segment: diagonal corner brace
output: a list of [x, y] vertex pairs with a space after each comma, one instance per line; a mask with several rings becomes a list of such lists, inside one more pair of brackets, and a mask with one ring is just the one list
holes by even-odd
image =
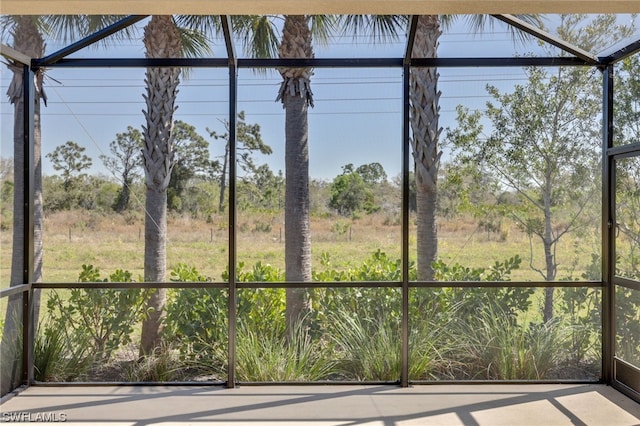
[[52, 64], [64, 58], [69, 55], [95, 43], [109, 36], [146, 18], [149, 15], [130, 15], [113, 24], [106, 27], [80, 40], [45, 57], [36, 61], [39, 67]]
[[513, 15], [505, 14], [497, 14], [492, 16], [506, 23], [539, 39], [544, 41], [593, 65], [599, 65], [600, 61], [598, 57], [582, 49], [556, 37], [520, 19]]
[[221, 24], [222, 26], [225, 43], [230, 66], [237, 66], [237, 58], [234, 44], [232, 34], [232, 27], [230, 17], [227, 15], [220, 15]]
[[419, 16], [415, 15], [411, 15], [409, 31], [407, 38], [407, 42], [404, 60], [405, 63], [409, 63], [411, 61], [416, 34]]

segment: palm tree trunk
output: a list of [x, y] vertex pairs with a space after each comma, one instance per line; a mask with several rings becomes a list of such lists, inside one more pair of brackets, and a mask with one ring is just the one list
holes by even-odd
[[[145, 248], [144, 269], [145, 281], [156, 282], [166, 282], [166, 235], [167, 191], [174, 162], [174, 151], [172, 137], [174, 111], [180, 72], [180, 68], [148, 68], [146, 74], [146, 102], [143, 155], [147, 190], [146, 193]], [[180, 36], [171, 16], [153, 16], [145, 30], [144, 40], [147, 57], [171, 58], [180, 56], [181, 50]], [[160, 341], [163, 311], [166, 300], [166, 289], [156, 289], [151, 295], [147, 305], [148, 317], [143, 321], [140, 354], [150, 354]]]
[[[24, 136], [24, 122], [23, 75], [21, 66], [10, 66], [13, 76], [7, 94], [14, 107], [14, 190], [12, 260], [10, 286], [23, 285], [23, 259], [27, 254], [23, 252], [25, 219], [23, 214], [25, 181], [23, 172], [25, 155]], [[0, 357], [2, 361], [0, 371], [0, 395], [4, 395], [19, 385], [20, 379], [20, 357], [17, 351], [21, 337], [20, 331], [21, 327], [22, 304], [21, 295], [9, 297], [0, 347]], [[40, 70], [36, 75], [34, 114], [34, 239], [34, 282], [42, 282], [43, 250], [43, 222], [44, 221], [42, 194], [40, 99], [47, 101], [42, 87], [43, 74]], [[32, 57], [43, 57], [45, 49], [44, 41], [32, 17], [21, 16], [15, 18], [15, 25], [13, 30], [14, 48]], [[32, 317], [37, 325], [40, 308], [40, 291], [36, 289], [33, 293], [34, 312]]]
[[[309, 200], [309, 186], [308, 167], [309, 163], [308, 142], [307, 102], [299, 96], [286, 95], [286, 141], [285, 153], [286, 173], [285, 202], [285, 247], [286, 277], [287, 281], [306, 282], [311, 281], [311, 258]], [[295, 329], [295, 325], [306, 314], [306, 289], [288, 289], [286, 296], [286, 313], [288, 336]]]
[[[439, 104], [440, 92], [436, 89], [439, 75], [436, 68], [421, 68], [413, 67], [411, 73], [411, 110], [412, 144], [415, 167], [417, 210], [417, 263], [419, 280], [433, 280], [433, 271], [432, 264], [437, 258], [437, 248], [438, 250], [436, 211], [437, 199], [437, 177], [439, 169], [441, 153], [438, 144], [438, 139], [442, 129], [439, 126]], [[426, 15], [419, 17], [413, 53], [415, 57], [432, 58], [437, 57], [438, 42], [441, 32], [438, 15]]]
[[[311, 69], [306, 68], [279, 69], [283, 79], [277, 100], [281, 100], [286, 111], [285, 116], [285, 175], [286, 179], [285, 196], [285, 269], [287, 281], [302, 282], [311, 281], [311, 251], [309, 205], [309, 177], [308, 130], [308, 106], [314, 106], [310, 85]], [[309, 27], [309, 17], [287, 15], [283, 29], [283, 38], [279, 49], [280, 58], [313, 58], [312, 37]], [[305, 289], [287, 289], [286, 300], [286, 314], [287, 336], [291, 336], [296, 327], [296, 323], [305, 315], [308, 309]]]
[[[166, 226], [167, 204], [167, 190], [157, 190], [153, 188], [147, 188], [146, 193], [145, 248], [144, 266], [145, 282], [164, 282], [166, 278]], [[166, 298], [166, 289], [156, 289], [150, 296], [147, 307], [151, 308], [142, 326], [141, 345], [141, 354], [149, 354], [159, 345], [163, 313], [163, 309]]]

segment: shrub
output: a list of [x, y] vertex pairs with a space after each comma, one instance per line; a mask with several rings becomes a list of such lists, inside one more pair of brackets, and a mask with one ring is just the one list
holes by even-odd
[[[527, 288], [512, 287], [490, 288], [468, 288], [452, 287], [438, 290], [434, 292], [440, 300], [441, 307], [445, 309], [455, 306], [458, 317], [465, 321], [472, 321], [476, 316], [478, 310], [497, 309], [513, 319], [519, 312], [526, 312], [531, 306], [531, 296], [535, 291], [533, 287]], [[450, 266], [439, 260], [433, 263], [435, 280], [440, 281], [509, 281], [511, 272], [519, 267], [522, 259], [517, 255], [502, 262], [496, 262], [489, 268], [470, 268], [455, 264]], [[429, 297], [432, 301], [434, 297], [432, 293]]]
[[[54, 327], [64, 330], [67, 339], [75, 345], [89, 344], [91, 352], [99, 359], [103, 360], [109, 358], [114, 350], [123, 345], [130, 343], [134, 325], [139, 323], [144, 313], [144, 308], [149, 292], [134, 288], [126, 289], [97, 289], [71, 289], [68, 294], [62, 295], [56, 291], [52, 292], [47, 302], [48, 313]], [[91, 265], [82, 265], [83, 270], [79, 275], [79, 282], [132, 282], [131, 273], [127, 271], [117, 270], [107, 278], [101, 280], [99, 270]]]
[[[182, 356], [194, 359], [202, 357], [210, 357], [212, 353], [205, 351], [217, 345], [225, 347], [228, 339], [227, 296], [227, 289], [203, 288], [201, 289], [169, 289], [165, 309], [166, 315], [164, 319], [163, 337], [165, 341], [177, 346]], [[180, 282], [205, 282], [211, 280], [199, 274], [196, 268], [180, 263], [170, 272], [170, 280]]]

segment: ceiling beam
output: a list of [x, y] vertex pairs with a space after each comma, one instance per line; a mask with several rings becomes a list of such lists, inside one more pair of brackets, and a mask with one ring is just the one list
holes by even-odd
[[0, 13], [12, 15], [83, 14], [115, 14], [124, 15], [147, 14], [226, 15], [266, 14], [509, 14], [542, 13], [629, 13], [640, 12], [640, 0], [456, 0], [262, 0], [78, 0], [1, 0], [0, 5]]

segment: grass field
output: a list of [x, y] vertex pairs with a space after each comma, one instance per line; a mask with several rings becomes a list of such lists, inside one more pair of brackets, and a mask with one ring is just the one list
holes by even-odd
[[[77, 211], [52, 213], [45, 218], [43, 282], [76, 282], [82, 264], [91, 264], [99, 268], [105, 276], [117, 269], [130, 270], [136, 278], [143, 275], [144, 237], [144, 224], [141, 215], [122, 215]], [[313, 266], [318, 266], [322, 253], [328, 253], [336, 269], [359, 265], [378, 249], [394, 258], [401, 258], [401, 226], [397, 224], [386, 225], [390, 222], [384, 215], [373, 214], [354, 220], [339, 217], [311, 218]], [[439, 228], [439, 256], [447, 264], [457, 263], [470, 267], [489, 267], [495, 262], [517, 255], [523, 259], [520, 269], [513, 272], [512, 280], [541, 281], [541, 275], [528, 267], [531, 253], [529, 238], [513, 224], [504, 226], [500, 234], [483, 232], [472, 220], [440, 221]], [[226, 216], [217, 216], [208, 222], [187, 217], [169, 217], [168, 225], [167, 264], [169, 269], [181, 262], [197, 268], [199, 272], [215, 281], [220, 281], [228, 262], [228, 230]], [[259, 261], [284, 269], [284, 226], [282, 216], [258, 213], [248, 214], [240, 212], [238, 216], [237, 243], [237, 260], [249, 266]], [[563, 279], [570, 275], [579, 278], [591, 260], [592, 253], [600, 253], [599, 241], [593, 230], [594, 237], [575, 238], [570, 234], [562, 238], [557, 251], [558, 269], [557, 279]], [[2, 289], [8, 286], [11, 260], [11, 230], [2, 230], [0, 234], [0, 280]], [[544, 269], [542, 247], [539, 241], [533, 240], [533, 266]], [[415, 230], [412, 225], [409, 242], [411, 258], [415, 260]]]
[[[425, 311], [410, 320], [416, 347], [411, 353], [412, 378], [548, 378], [567, 377], [591, 380], [599, 374], [598, 327], [588, 322], [584, 334], [577, 334], [578, 322], [590, 316], [589, 307], [602, 297], [593, 291], [574, 316], [558, 312], [563, 323], [555, 322], [547, 328], [531, 329], [528, 324], [540, 322], [544, 291], [539, 287], [530, 297], [531, 307], [517, 315], [517, 325], [494, 320], [503, 316], [480, 311], [484, 315], [467, 323], [451, 320], [452, 316], [463, 315], [454, 308], [432, 318]], [[317, 374], [320, 379], [395, 380], [398, 376], [399, 345], [396, 318], [392, 315], [382, 323], [375, 322], [373, 312], [382, 305], [391, 310], [397, 298], [388, 299], [388, 288], [349, 293], [349, 288], [328, 291], [314, 324], [320, 331], [314, 339], [304, 339], [310, 363], [322, 370]], [[142, 364], [137, 361], [140, 326], [135, 320], [129, 333], [130, 341], [120, 342], [109, 360], [96, 363], [103, 367], [87, 372], [69, 367], [70, 377], [99, 381], [198, 380], [205, 376], [223, 380], [227, 354], [224, 344], [224, 313], [220, 325], [207, 316], [216, 312], [217, 303], [193, 304], [181, 300], [173, 302], [173, 322], [166, 321], [185, 334], [193, 322], [198, 332], [206, 331], [207, 338], [192, 336], [184, 342], [174, 339], [162, 350]], [[48, 215], [45, 222], [44, 282], [76, 282], [83, 264], [91, 264], [100, 269], [104, 278], [118, 269], [130, 270], [136, 279], [143, 274], [144, 226], [141, 216], [72, 211]], [[288, 366], [286, 378], [271, 375], [281, 370], [283, 361], [298, 359], [285, 351], [289, 347], [275, 325], [283, 317], [284, 309], [269, 295], [250, 289], [239, 292], [239, 298], [249, 300], [250, 310], [239, 316], [241, 329], [238, 336], [238, 374], [246, 380], [319, 380], [308, 375], [312, 366], [305, 364]], [[311, 218], [313, 266], [322, 270], [321, 259], [328, 252], [333, 269], [357, 269], [379, 249], [393, 259], [399, 258], [401, 251], [401, 226], [381, 213], [353, 220], [337, 217]], [[487, 267], [519, 254], [524, 260], [520, 269], [513, 271], [511, 278], [518, 281], [541, 281], [540, 275], [528, 266], [530, 240], [513, 225], [503, 227], [500, 233], [485, 233], [471, 220], [440, 222], [439, 237], [440, 258], [447, 264], [457, 263], [469, 267]], [[170, 270], [182, 261], [214, 281], [220, 281], [228, 262], [228, 230], [225, 217], [215, 217], [209, 221], [173, 216], [168, 221], [167, 265]], [[257, 262], [267, 263], [284, 270], [284, 234], [282, 216], [239, 212], [237, 231], [237, 258], [248, 269]], [[589, 264], [598, 239], [566, 239], [558, 249], [559, 279], [571, 275], [578, 278]], [[180, 362], [180, 353], [195, 342], [212, 342], [204, 370]], [[511, 350], [485, 354], [488, 344], [484, 339], [501, 339], [500, 348], [514, 347], [523, 356], [522, 371], [489, 371], [491, 366], [513, 366]], [[8, 286], [11, 256], [11, 232], [0, 232], [2, 287]], [[66, 328], [46, 322], [57, 316], [47, 311], [45, 301], [51, 299], [54, 290], [44, 290], [40, 324], [55, 330]], [[99, 309], [87, 299], [80, 304], [101, 314], [90, 317], [108, 320], [105, 309], [115, 305], [99, 303]], [[362, 324], [353, 324], [348, 321], [350, 309], [362, 313]], [[524, 336], [537, 330], [540, 344], [531, 346]], [[535, 266], [542, 268], [541, 248], [534, 246]], [[415, 228], [410, 233], [410, 252], [415, 260]], [[339, 324], [332, 315], [340, 314], [346, 312], [344, 327], [335, 329]], [[72, 300], [72, 290], [57, 291], [63, 300]], [[0, 301], [1, 322], [6, 313], [6, 298]], [[583, 338], [575, 348], [567, 336]], [[193, 297], [193, 291], [185, 291], [172, 297]], [[411, 294], [420, 300], [419, 293], [431, 289], [418, 289]], [[467, 360], [472, 351], [478, 359]], [[66, 354], [61, 360], [76, 360]], [[544, 365], [539, 362], [545, 356], [549, 359]], [[47, 360], [44, 355], [39, 355], [38, 362]], [[360, 369], [353, 366], [355, 361], [362, 364]], [[339, 297], [345, 291], [351, 298]], [[423, 348], [438, 348], [434, 353]], [[190, 306], [184, 312], [177, 307]], [[271, 329], [273, 337], [264, 333]], [[60, 360], [50, 363], [59, 366]]]

